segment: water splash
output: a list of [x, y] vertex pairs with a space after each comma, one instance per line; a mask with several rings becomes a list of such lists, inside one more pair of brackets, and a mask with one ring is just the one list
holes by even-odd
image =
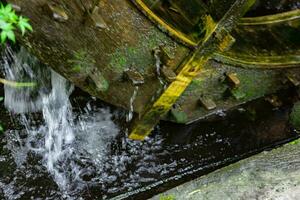
[[72, 148], [69, 148], [69, 146], [74, 140], [74, 133], [72, 128], [73, 124], [73, 120], [72, 107], [69, 98], [73, 88], [67, 89], [67, 81], [56, 73], [52, 71], [51, 75], [52, 89], [50, 94], [43, 96], [42, 100], [43, 104], [42, 112], [45, 122], [47, 131], [46, 129], [44, 152], [44, 161], [49, 171], [54, 177], [57, 182], [64, 190], [67, 184], [66, 179], [63, 173], [61, 173], [62, 170], [60, 164], [67, 156], [72, 154]]
[[[17, 115], [14, 109], [12, 115], [24, 128], [16, 130], [10, 130], [5, 133], [5, 143], [4, 148], [9, 151], [14, 163], [7, 159], [7, 166], [17, 166], [11, 179], [7, 181], [0, 176], [0, 186], [3, 186], [2, 193], [8, 199], [22, 198], [30, 193], [32, 199], [41, 198], [35, 192], [41, 190], [47, 190], [45, 199], [77, 199], [92, 196], [89, 192], [91, 188], [102, 193], [96, 196], [104, 199], [109, 195], [113, 196], [127, 191], [131, 191], [150, 181], [155, 181], [157, 174], [165, 174], [175, 169], [176, 163], [172, 160], [170, 165], [158, 162], [157, 151], [162, 156], [168, 156], [168, 152], [163, 151], [163, 140], [160, 134], [143, 142], [132, 141], [127, 138], [125, 133], [120, 133], [120, 128], [114, 123], [112, 119], [123, 115], [117, 111], [113, 113], [107, 108], [100, 107], [95, 99], [88, 97], [89, 101], [83, 109], [77, 110], [72, 108], [69, 98], [72, 87], [67, 81], [54, 72], [45, 73], [45, 77], [37, 75], [34, 71], [39, 71], [37, 64], [30, 66], [33, 72], [30, 80], [39, 82], [48, 77], [49, 82], [43, 80], [46, 84], [37, 84], [44, 86], [31, 91], [8, 87], [4, 90], [11, 90], [9, 94], [17, 94], [6, 97], [13, 100], [7, 102], [7, 108], [13, 108], [9, 103], [15, 102], [14, 98], [21, 98], [26, 97], [32, 103], [28, 104], [22, 98], [19, 103], [23, 109]], [[19, 77], [19, 72], [24, 72], [23, 67], [28, 65], [26, 61], [19, 59], [20, 53], [13, 55], [7, 64], [6, 71], [10, 73], [15, 77]], [[136, 87], [130, 101], [132, 113], [134, 104], [139, 88]], [[33, 186], [31, 182], [37, 182], [37, 187]], [[24, 73], [21, 77], [25, 78], [29, 75]], [[22, 68], [17, 70], [13, 67]], [[21, 63], [16, 66], [16, 62]], [[13, 80], [19, 81], [17, 78]]]
[[42, 96], [48, 93], [51, 86], [48, 84], [50, 83], [49, 76], [50, 70], [45, 66], [41, 66], [37, 59], [29, 55], [26, 50], [22, 48], [16, 53], [10, 48], [6, 48], [3, 58], [3, 63], [1, 68], [5, 75], [7, 80], [13, 81], [26, 82], [33, 82], [40, 86], [36, 87], [17, 88], [7, 85], [4, 86], [5, 92], [5, 106], [11, 111], [15, 113], [37, 112], [42, 109]]
[[[20, 113], [19, 118], [20, 123], [24, 126], [27, 133], [26, 141], [22, 141], [18, 132], [12, 133], [9, 144], [12, 148], [16, 164], [20, 167], [25, 163], [28, 154], [32, 152], [41, 157], [43, 165], [45, 166], [61, 190], [67, 196], [76, 188], [77, 189], [85, 186], [79, 183], [85, 182], [80, 178], [87, 170], [82, 167], [84, 162], [92, 162], [98, 168], [102, 166], [103, 156], [109, 151], [108, 145], [118, 133], [119, 129], [111, 120], [112, 116], [108, 110], [101, 109], [96, 112], [91, 113], [88, 105], [84, 112], [78, 116], [74, 116], [69, 98], [72, 92], [74, 87], [70, 84], [62, 77], [53, 71], [51, 71], [51, 78], [46, 78], [49, 74], [42, 72], [37, 65], [39, 65], [38, 61], [33, 58], [22, 48], [18, 54], [14, 54], [13, 50], [7, 49], [3, 67], [7, 79], [17, 81], [27, 79], [41, 83], [38, 88], [16, 88], [5, 86], [5, 105], [12, 113]], [[37, 125], [30, 112], [40, 112], [44, 121]], [[14, 148], [14, 141], [18, 141], [21, 144], [19, 148]], [[51, 83], [45, 83], [47, 79]]]

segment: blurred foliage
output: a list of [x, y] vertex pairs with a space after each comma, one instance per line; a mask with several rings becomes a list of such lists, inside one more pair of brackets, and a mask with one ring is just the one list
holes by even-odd
[[10, 4], [4, 5], [0, 2], [0, 23], [1, 35], [0, 33], [1, 43], [3, 44], [8, 40], [15, 42], [15, 29], [19, 29], [21, 32], [23, 36], [25, 34], [27, 30], [32, 31], [32, 27], [29, 23], [29, 19], [21, 16], [18, 16]]
[[[0, 38], [1, 44], [4, 44], [9, 40], [15, 43], [16, 39], [15, 34], [16, 29], [20, 31], [22, 35], [23, 36], [26, 32], [27, 31], [33, 31], [28, 18], [22, 16], [18, 16], [12, 6], [12, 5], [8, 4], [4, 5], [4, 4], [0, 2]], [[4, 79], [0, 79], [0, 83], [9, 85], [13, 87], [31, 87], [35, 86], [35, 83], [21, 83], [10, 81]], [[0, 133], [4, 133], [4, 129], [0, 121]], [[0, 96], [0, 104], [4, 99], [4, 98]]]

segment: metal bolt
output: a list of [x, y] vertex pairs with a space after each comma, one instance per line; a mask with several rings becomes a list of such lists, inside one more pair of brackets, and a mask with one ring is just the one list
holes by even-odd
[[206, 97], [200, 97], [199, 99], [199, 103], [207, 110], [212, 110], [216, 108], [217, 106], [215, 102], [210, 98]]
[[47, 3], [45, 6], [46, 11], [50, 14], [52, 18], [53, 17], [56, 21], [62, 22], [66, 22], [69, 18], [65, 11], [60, 7], [53, 5], [55, 4]]
[[99, 8], [97, 5], [93, 10], [91, 14], [90, 13], [89, 17], [92, 22], [93, 26], [95, 26], [97, 28], [104, 29], [108, 28], [108, 27], [103, 18], [100, 14], [99, 12]]
[[238, 78], [236, 73], [227, 73], [226, 75], [226, 79], [228, 83], [229, 83], [232, 88], [237, 88], [240, 84], [240, 80]]
[[174, 82], [172, 81], [176, 80], [176, 76], [177, 76], [175, 72], [171, 69], [165, 66], [163, 66], [161, 70], [162, 74], [168, 82]]
[[144, 78], [137, 70], [133, 69], [128, 69], [124, 71], [124, 74], [126, 79], [131, 81], [134, 86], [144, 84]]
[[297, 75], [291, 74], [290, 73], [286, 75], [287, 79], [290, 83], [296, 87], [298, 87], [300, 85], [300, 81], [299, 81], [298, 77], [295, 76]]

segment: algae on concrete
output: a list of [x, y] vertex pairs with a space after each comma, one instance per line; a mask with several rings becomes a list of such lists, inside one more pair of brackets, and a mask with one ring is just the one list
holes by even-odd
[[300, 102], [297, 102], [293, 107], [292, 111], [290, 115], [290, 121], [293, 126], [294, 127], [299, 130], [300, 130]]

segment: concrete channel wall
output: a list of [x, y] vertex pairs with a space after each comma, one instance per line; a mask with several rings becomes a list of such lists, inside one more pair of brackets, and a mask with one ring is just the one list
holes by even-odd
[[266, 151], [228, 166], [209, 174], [179, 186], [164, 193], [156, 196], [151, 199], [155, 200], [180, 200], [184, 199], [199, 200], [248, 200], [272, 200], [300, 200], [300, 140], [295, 141], [280, 147], [271, 151]]

